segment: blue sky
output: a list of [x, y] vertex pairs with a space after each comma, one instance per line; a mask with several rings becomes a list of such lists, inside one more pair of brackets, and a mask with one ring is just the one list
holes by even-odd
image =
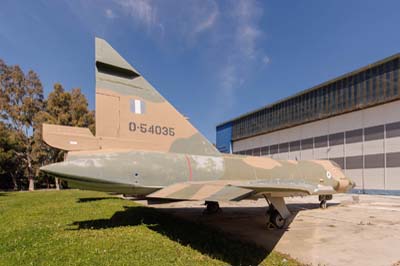
[[322, 1], [318, 0], [296, 1], [263, 1], [241, 0], [220, 1], [212, 0], [92, 0], [24, 1], [2, 0], [0, 12], [0, 57], [8, 64], [19, 64], [24, 70], [33, 69], [38, 73], [48, 94], [55, 82], [61, 82], [67, 90], [80, 86], [89, 99], [90, 108], [94, 108], [94, 35], [104, 38], [115, 48], [151, 83], [211, 141], [215, 141], [215, 126], [219, 123], [260, 107], [277, 100], [393, 54], [400, 52], [399, 15], [400, 1], [394, 0], [377, 1], [363, 0], [356, 1], [352, 0]]

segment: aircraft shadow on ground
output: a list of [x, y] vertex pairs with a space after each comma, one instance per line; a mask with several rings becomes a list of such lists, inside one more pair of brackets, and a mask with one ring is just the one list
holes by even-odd
[[89, 197], [87, 198], [79, 198], [77, 201], [77, 203], [83, 203], [97, 201], [112, 199], [116, 199], [121, 200], [120, 198], [116, 197]]
[[[246, 230], [246, 228], [256, 228], [256, 235], [262, 234], [262, 241], [269, 241], [266, 245], [258, 243], [253, 240], [251, 236], [237, 237], [234, 231], [222, 230], [212, 224], [212, 219], [218, 220], [218, 217], [212, 218], [210, 223], [210, 216], [198, 219], [189, 219], [178, 217], [184, 212], [195, 213], [199, 216], [202, 210], [198, 208], [169, 208], [157, 209], [139, 206], [133, 207], [124, 207], [126, 210], [117, 212], [109, 219], [104, 219], [81, 221], [77, 221], [72, 224], [78, 228], [68, 230], [75, 230], [88, 229], [92, 230], [128, 226], [146, 225], [149, 229], [166, 236], [170, 239], [184, 245], [188, 245], [202, 253], [214, 258], [221, 260], [231, 265], [259, 265], [270, 253], [286, 231], [285, 229], [280, 230], [276, 229], [272, 230], [268, 230], [262, 219], [249, 219], [243, 220], [238, 219], [236, 226], [242, 230]], [[241, 214], [245, 217], [249, 212], [263, 215], [265, 211], [265, 207], [229, 207], [223, 209], [222, 214], [217, 214], [222, 218], [232, 212], [239, 213], [239, 219]], [[312, 209], [319, 208], [319, 204], [289, 204], [289, 208], [292, 212], [292, 216], [289, 218], [288, 225], [293, 221], [299, 211], [306, 209]]]

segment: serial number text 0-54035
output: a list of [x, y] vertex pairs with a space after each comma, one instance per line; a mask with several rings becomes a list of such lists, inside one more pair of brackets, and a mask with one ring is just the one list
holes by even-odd
[[129, 122], [129, 131], [134, 132], [139, 132], [143, 134], [151, 134], [169, 136], [175, 136], [175, 128], [158, 125], [142, 123]]

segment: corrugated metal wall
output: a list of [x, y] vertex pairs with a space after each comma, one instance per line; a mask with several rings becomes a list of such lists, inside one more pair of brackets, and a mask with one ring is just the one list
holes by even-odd
[[233, 152], [238, 153], [259, 156], [269, 156], [279, 159], [330, 159], [341, 165], [347, 175], [356, 181], [358, 190], [366, 192], [379, 193], [400, 193], [400, 101], [389, 103], [298, 126], [254, 137], [233, 142]]

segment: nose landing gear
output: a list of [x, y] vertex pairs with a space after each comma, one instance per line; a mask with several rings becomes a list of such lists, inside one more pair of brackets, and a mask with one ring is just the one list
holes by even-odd
[[327, 207], [327, 202], [328, 200], [332, 200], [333, 196], [332, 198], [332, 195], [319, 195], [319, 197], [320, 205], [319, 205], [321, 209], [326, 209]]
[[326, 200], [322, 200], [321, 202], [320, 200], [320, 205], [319, 205], [321, 209], [326, 209], [327, 207], [327, 201]]

